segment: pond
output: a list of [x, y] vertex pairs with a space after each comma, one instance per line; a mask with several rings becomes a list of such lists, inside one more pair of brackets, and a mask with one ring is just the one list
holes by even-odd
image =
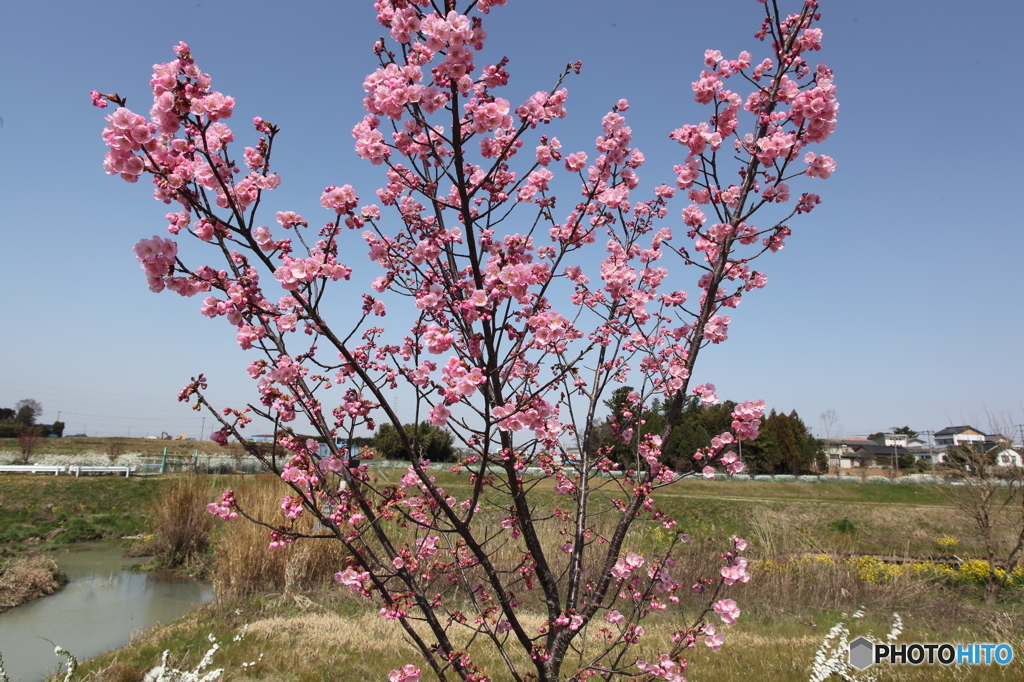
[[121, 548], [103, 544], [71, 548], [51, 555], [69, 578], [69, 582], [61, 591], [0, 614], [0, 650], [10, 682], [39, 682], [56, 672], [59, 663], [48, 640], [65, 648], [82, 661], [128, 643], [131, 637], [158, 624], [165, 624], [181, 617], [214, 596], [208, 584], [159, 573], [143, 573], [130, 570], [131, 565], [146, 559], [123, 559]]

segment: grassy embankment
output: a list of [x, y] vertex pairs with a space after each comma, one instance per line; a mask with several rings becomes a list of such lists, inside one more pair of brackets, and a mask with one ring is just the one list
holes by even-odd
[[[754, 563], [755, 580], [728, 590], [745, 611], [738, 623], [728, 628], [726, 648], [716, 654], [702, 646], [693, 651], [691, 678], [709, 681], [742, 679], [805, 680], [817, 645], [842, 614], [866, 605], [870, 617], [850, 623], [854, 637], [870, 630], [884, 638], [893, 609], [904, 615], [903, 642], [1009, 642], [1023, 654], [1021, 598], [1014, 589], [995, 611], [979, 606], [979, 589], [959, 574], [936, 575], [924, 570], [889, 570], [848, 560], [850, 556], [876, 553], [921, 559], [940, 557], [951, 550], [961, 557], [980, 554], [973, 531], [936, 489], [920, 487], [825, 484], [738, 483], [693, 481], [662, 494], [663, 506], [694, 539], [676, 571], [679, 576], [704, 575], [717, 570], [717, 556], [733, 534], [747, 537], [752, 545], [746, 554]], [[342, 559], [332, 544], [307, 542], [270, 552], [264, 531], [242, 522], [218, 523], [211, 528], [215, 564], [212, 576], [221, 597], [219, 602], [173, 624], [143, 636], [124, 649], [98, 657], [82, 668], [98, 682], [137, 679], [169, 648], [181, 666], [194, 665], [208, 647], [207, 634], [214, 633], [223, 644], [215, 665], [231, 668], [226, 680], [314, 681], [340, 679], [384, 679], [390, 669], [418, 659], [396, 625], [379, 617], [372, 605], [330, 585], [329, 575]], [[881, 679], [1024, 679], [1024, 668], [1017, 660], [1010, 666], [956, 671], [902, 666]], [[233, 484], [243, 502], [272, 518], [280, 495], [279, 482], [251, 479]], [[208, 480], [188, 487], [184, 478], [152, 482], [167, 487], [159, 497], [165, 507], [196, 506], [209, 493]], [[665, 540], [651, 528], [641, 528], [629, 541], [630, 549], [648, 550]], [[671, 621], [654, 619], [644, 640], [654, 647], [669, 634]], [[437, 478], [458, 497], [465, 480], [442, 474]], [[154, 526], [183, 527], [166, 508], [161, 523], [154, 505]], [[496, 660], [474, 649], [482, 664], [502, 680]], [[239, 642], [231, 641], [246, 622], [251, 632]], [[682, 612], [693, 616], [697, 602], [684, 600]], [[261, 652], [265, 658], [243, 673], [239, 664], [256, 660]], [[0, 490], [24, 477], [0, 477]], [[96, 482], [127, 483], [124, 479], [91, 479]], [[548, 494], [538, 490], [540, 505]]]
[[86, 541], [137, 535], [149, 532], [157, 498], [164, 483], [154, 478], [88, 477], [53, 476], [16, 474], [0, 476], [0, 554]]
[[[964, 557], [979, 551], [974, 534], [937, 489], [895, 486], [703, 482], [694, 480], [662, 495], [663, 505], [695, 539], [680, 574], [704, 575], [715, 570], [716, 555], [734, 534], [751, 538], [750, 558], [756, 562], [755, 580], [729, 591], [746, 611], [739, 623], [729, 628], [726, 648], [717, 655], [700, 646], [692, 653], [693, 677], [704, 680], [740, 680], [756, 670], [763, 680], [806, 680], [810, 662], [824, 634], [846, 612], [865, 604], [872, 616], [852, 623], [853, 637], [871, 630], [884, 637], [893, 609], [904, 615], [905, 631], [901, 641], [1009, 641], [1020, 647], [1021, 604], [1015, 592], [994, 612], [978, 606], [978, 588], [955, 576], [930, 575], [925, 571], [885, 571], [884, 566], [852, 562], [845, 557], [877, 553], [922, 559], [940, 557], [952, 547], [938, 544], [938, 538], [955, 538], [955, 551]], [[182, 654], [182, 665], [195, 663], [207, 647], [206, 635], [213, 632], [224, 644], [216, 663], [234, 669], [231, 680], [383, 679], [389, 670], [418, 658], [395, 625], [380, 618], [369, 604], [324, 583], [338, 559], [330, 545], [301, 543], [281, 551], [267, 552], [265, 532], [247, 525], [234, 525], [216, 541], [214, 580], [223, 599], [216, 605], [89, 664], [88, 670], [107, 672], [96, 679], [127, 679], [154, 662], [165, 647]], [[236, 486], [240, 498], [272, 518], [281, 491], [264, 484]], [[948, 672], [965, 679], [1020, 679], [1021, 668], [1014, 666]], [[645, 551], [664, 541], [652, 528], [640, 528], [630, 540], [631, 548]], [[654, 619], [647, 640], [653, 649], [669, 635], [671, 621]], [[934, 679], [938, 670], [901, 668], [891, 679]], [[443, 485], [458, 496], [464, 481], [440, 474]], [[493, 670], [500, 670], [485, 651], [479, 651], [480, 663]], [[246, 622], [251, 632], [239, 642], [230, 641]], [[242, 674], [239, 665], [257, 659], [264, 652], [261, 663]], [[697, 602], [683, 603], [684, 613], [694, 614]], [[538, 502], [545, 505], [547, 493], [539, 490]]]
[[[150, 456], [162, 455], [166, 447], [168, 455], [192, 455], [197, 448], [202, 456], [224, 456], [225, 449], [211, 441], [165, 440], [159, 439], [109, 437], [91, 437], [89, 438], [51, 438], [41, 439], [35, 447], [34, 455], [64, 455], [105, 454], [110, 453], [114, 445], [116, 453], [125, 454], [135, 453]], [[0, 439], [0, 451], [20, 452], [20, 445], [18, 439]]]

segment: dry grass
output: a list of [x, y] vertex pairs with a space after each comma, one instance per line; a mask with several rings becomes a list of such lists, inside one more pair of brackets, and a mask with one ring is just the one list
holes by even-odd
[[36, 554], [12, 559], [0, 570], [0, 613], [30, 601], [53, 593], [66, 583], [66, 578], [51, 558]]
[[172, 568], [184, 567], [197, 573], [205, 572], [204, 562], [210, 543], [210, 532], [213, 526], [213, 516], [206, 511], [206, 506], [213, 494], [208, 483], [196, 476], [186, 475], [178, 477], [165, 487], [157, 502], [155, 512], [155, 536], [147, 543], [147, 547], [161, 565]]
[[[333, 584], [333, 575], [341, 566], [346, 554], [342, 544], [333, 540], [301, 539], [283, 548], [269, 549], [269, 530], [261, 526], [239, 519], [224, 526], [215, 541], [213, 581], [219, 597], [233, 597], [267, 593], [294, 594]], [[278, 501], [291, 490], [275, 476], [267, 475], [232, 480], [230, 484], [241, 506], [256, 519], [278, 524], [283, 519]], [[315, 520], [303, 515], [294, 526], [299, 532], [311, 532]]]

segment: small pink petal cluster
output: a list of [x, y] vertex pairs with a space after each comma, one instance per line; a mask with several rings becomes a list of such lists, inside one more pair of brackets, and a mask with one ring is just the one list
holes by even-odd
[[291, 291], [298, 289], [301, 284], [312, 282], [318, 279], [329, 279], [333, 281], [344, 279], [349, 279], [352, 271], [350, 267], [337, 262], [334, 255], [321, 253], [318, 249], [313, 249], [310, 256], [306, 258], [295, 258], [282, 254], [282, 265], [274, 271], [274, 275], [284, 289]]
[[442, 370], [442, 379], [448, 388], [443, 390], [447, 402], [453, 403], [473, 396], [477, 392], [477, 387], [485, 381], [484, 371], [479, 367], [469, 368], [465, 361], [453, 356]]
[[605, 615], [604, 619], [608, 622], [612, 624], [617, 624], [623, 622], [625, 618], [618, 610], [612, 609]]
[[141, 239], [132, 250], [136, 256], [145, 272], [148, 285], [150, 290], [158, 293], [164, 289], [169, 275], [174, 271], [177, 255], [177, 245], [174, 241], [154, 235], [151, 239]]
[[692, 390], [694, 394], [700, 398], [700, 404], [703, 406], [713, 405], [718, 403], [718, 398], [715, 392], [715, 386], [709, 382], [698, 386]]
[[724, 623], [729, 624], [734, 623], [741, 613], [735, 601], [731, 599], [724, 599], [716, 602], [713, 606], [714, 610], [721, 618]]
[[390, 671], [388, 678], [388, 682], [419, 682], [421, 673], [421, 670], [412, 664], [406, 664], [399, 669]]
[[685, 658], [680, 658], [675, 660], [667, 654], [661, 654], [657, 663], [652, 663], [642, 660], [637, 660], [636, 664], [638, 669], [650, 676], [650, 679], [662, 679], [668, 682], [687, 682], [683, 674], [687, 666], [687, 662]]
[[232, 520], [238, 518], [238, 513], [233, 509], [236, 504], [233, 489], [222, 494], [220, 503], [210, 503], [205, 507], [209, 513], [220, 516], [223, 520]]
[[809, 165], [806, 172], [809, 177], [818, 177], [823, 179], [827, 179], [835, 169], [835, 163], [833, 159], [826, 155], [816, 155], [812, 152], [808, 152], [805, 156], [805, 160]]
[[618, 558], [610, 573], [618, 580], [623, 580], [631, 576], [633, 572], [643, 566], [645, 562], [644, 557], [633, 552], [628, 552], [626, 556]]
[[136, 182], [146, 169], [146, 157], [135, 153], [145, 149], [151, 152], [156, 150], [159, 143], [156, 138], [157, 128], [142, 116], [135, 114], [123, 106], [105, 118], [110, 124], [103, 129], [103, 138], [109, 148], [104, 160], [104, 169], [109, 175], [118, 174], [127, 182]]
[[706, 646], [717, 652], [724, 643], [724, 637], [721, 633], [717, 633], [713, 624], [708, 623], [702, 628], [701, 632], [705, 637], [704, 642]]
[[370, 597], [369, 587], [371, 586], [370, 574], [365, 571], [357, 571], [351, 568], [345, 570], [334, 574], [334, 578], [337, 583], [350, 587], [353, 593], [361, 595], [365, 597]]
[[567, 90], [563, 88], [552, 93], [538, 91], [516, 109], [515, 113], [523, 121], [534, 127], [541, 123], [546, 124], [557, 118], [564, 118], [567, 114], [565, 106], [568, 96]]
[[653, 467], [658, 463], [662, 450], [662, 439], [660, 435], [650, 434], [646, 434], [640, 444], [638, 451], [641, 458]]
[[756, 440], [765, 407], [764, 399], [755, 401], [746, 401], [737, 405], [732, 412], [733, 421], [731, 425], [738, 439], [743, 440]]
[[745, 583], [749, 581], [751, 576], [747, 570], [747, 560], [743, 557], [736, 557], [731, 564], [721, 569], [721, 574], [724, 584], [731, 585], [737, 582], [741, 582]]

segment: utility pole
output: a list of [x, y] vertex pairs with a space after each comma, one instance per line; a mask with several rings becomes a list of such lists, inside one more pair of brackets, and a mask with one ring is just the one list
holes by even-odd
[[891, 427], [893, 438], [893, 456], [891, 465], [892, 473], [891, 478], [895, 478], [899, 472], [898, 454], [897, 453], [898, 446], [896, 443], [896, 432], [898, 427]]
[[928, 436], [928, 456], [932, 471], [934, 474], [935, 467], [933, 445], [933, 439], [932, 437], [934, 432], [930, 430], [922, 432]]

